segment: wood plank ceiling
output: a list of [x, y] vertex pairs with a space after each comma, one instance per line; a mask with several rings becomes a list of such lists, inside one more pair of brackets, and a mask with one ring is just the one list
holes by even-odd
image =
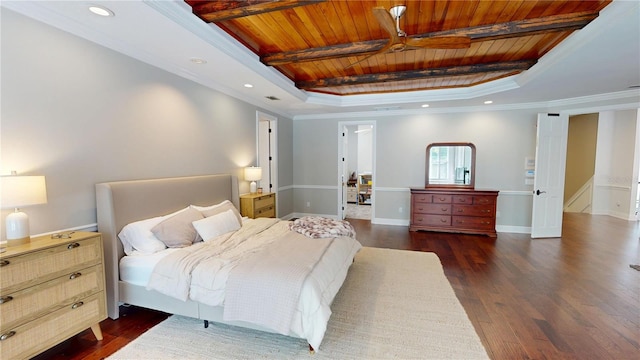
[[[504, 0], [395, 1], [321, 0], [285, 0], [205, 1], [185, 0], [192, 8], [194, 14], [205, 22], [215, 24], [259, 56], [265, 65], [274, 67], [292, 80], [302, 90], [339, 95], [351, 95], [466, 87], [517, 74], [530, 68], [544, 55], [575, 31], [581, 29], [597, 17], [599, 13], [611, 0], [566, 1]], [[406, 10], [397, 23], [389, 11], [394, 5], [406, 5]]]

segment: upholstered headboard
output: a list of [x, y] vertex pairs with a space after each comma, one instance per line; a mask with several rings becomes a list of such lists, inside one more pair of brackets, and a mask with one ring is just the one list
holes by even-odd
[[109, 316], [114, 319], [118, 317], [119, 287], [119, 262], [124, 254], [123, 247], [117, 235], [123, 227], [129, 223], [145, 219], [168, 214], [193, 204], [203, 206], [215, 204], [225, 200], [231, 200], [239, 210], [239, 198], [237, 177], [226, 174], [210, 175], [142, 180], [121, 181], [96, 184], [96, 192], [98, 231], [102, 234], [104, 245], [105, 269], [107, 300], [107, 308]]

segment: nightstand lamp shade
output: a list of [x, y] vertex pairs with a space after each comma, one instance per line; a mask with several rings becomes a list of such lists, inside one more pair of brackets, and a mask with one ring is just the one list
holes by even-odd
[[1, 207], [5, 209], [9, 208], [13, 208], [14, 212], [8, 215], [6, 219], [6, 238], [9, 246], [28, 242], [30, 237], [28, 216], [18, 209], [22, 207], [47, 203], [45, 176], [24, 176], [12, 175], [0, 177], [0, 195]]
[[244, 170], [244, 177], [246, 181], [251, 181], [250, 186], [250, 192], [252, 193], [256, 193], [257, 191], [257, 185], [256, 181], [261, 180], [262, 178], [262, 169], [259, 167], [246, 167]]

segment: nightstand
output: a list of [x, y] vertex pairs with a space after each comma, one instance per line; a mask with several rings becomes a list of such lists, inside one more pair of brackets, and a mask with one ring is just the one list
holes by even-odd
[[74, 232], [69, 239], [53, 239], [50, 235], [32, 238], [29, 243], [9, 247], [0, 257], [0, 357], [6, 359], [29, 358], [91, 327], [96, 339], [103, 340], [99, 322], [107, 318], [102, 239], [100, 233], [86, 232]]
[[250, 218], [267, 217], [276, 217], [276, 200], [275, 193], [262, 193], [264, 194], [255, 193], [253, 194], [245, 194], [240, 196], [240, 210], [242, 215]]

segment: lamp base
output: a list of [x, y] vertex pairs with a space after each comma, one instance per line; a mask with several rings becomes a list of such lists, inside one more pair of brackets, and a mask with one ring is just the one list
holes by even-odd
[[250, 193], [255, 194], [257, 191], [257, 185], [256, 181], [252, 181], [250, 184]]
[[20, 212], [17, 208], [16, 211], [8, 215], [6, 219], [6, 232], [7, 246], [12, 246], [24, 244], [30, 242], [29, 227], [29, 223], [28, 216], [24, 212]]

